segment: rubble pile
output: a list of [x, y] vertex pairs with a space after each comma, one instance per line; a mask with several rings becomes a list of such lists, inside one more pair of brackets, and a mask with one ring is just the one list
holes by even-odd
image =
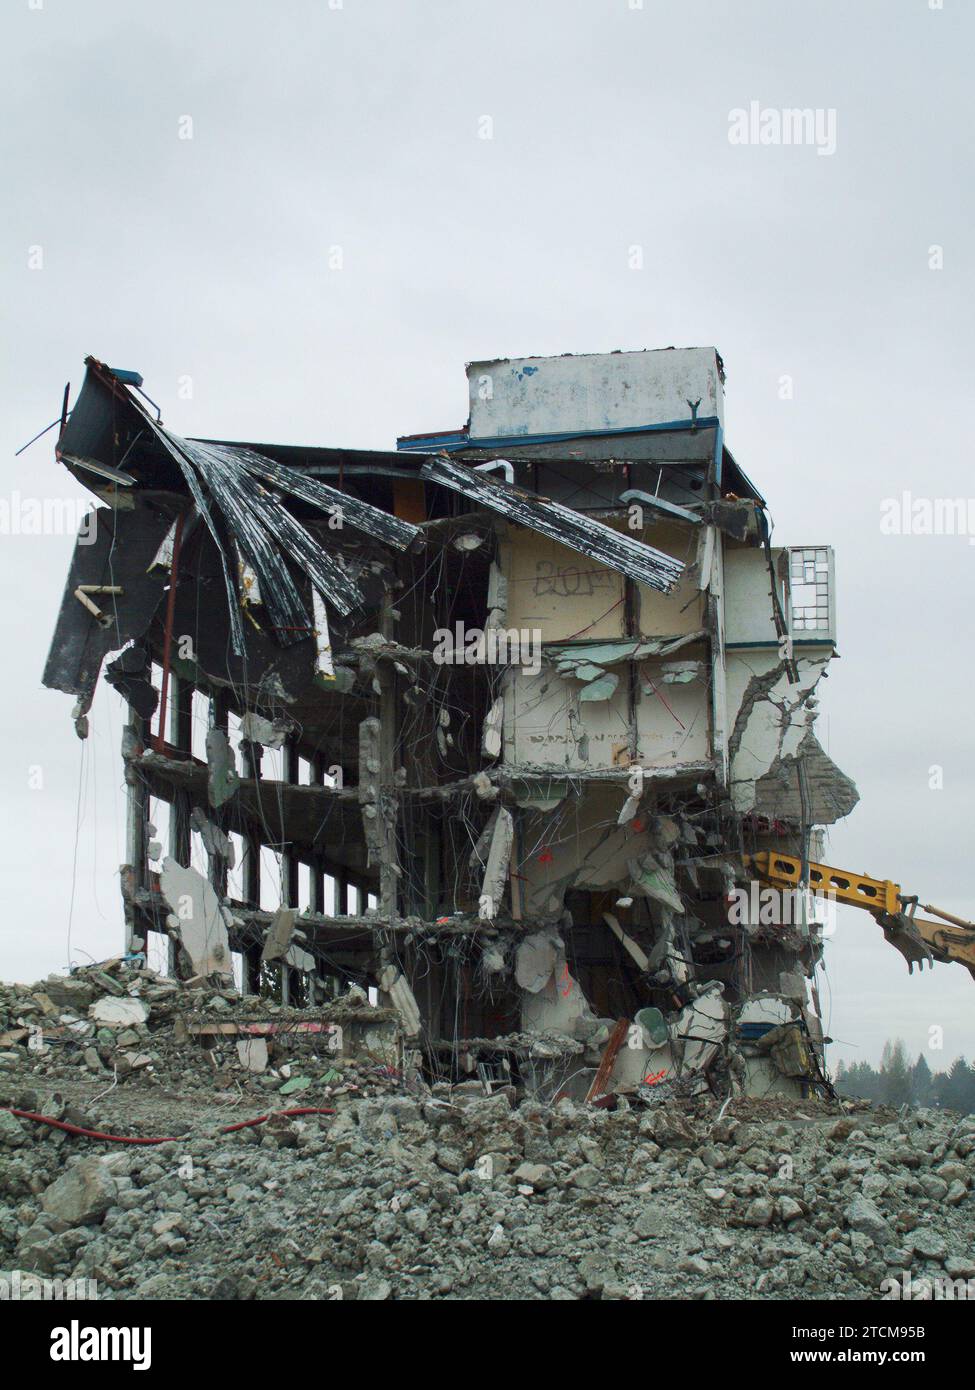
[[133, 964], [121, 958], [78, 970], [68, 977], [55, 975], [34, 986], [0, 984], [0, 1078], [29, 1069], [35, 1078], [61, 1082], [90, 1076], [128, 1095], [137, 1077], [142, 1093], [149, 1089], [210, 1096], [230, 1086], [235, 1099], [275, 1092], [284, 1097], [312, 1095], [305, 1103], [327, 1105], [329, 1097], [367, 1085], [387, 1089], [396, 1085], [401, 1061], [398, 1020], [393, 1012], [371, 1006], [365, 992], [353, 986], [344, 997], [309, 1009], [292, 1008], [258, 996], [245, 996], [201, 982], [184, 983], [142, 967], [140, 956]]
[[[884, 1280], [975, 1279], [975, 1118], [923, 1110], [903, 1115], [853, 1102], [830, 1106], [787, 1099], [615, 1100], [615, 1109], [563, 1099], [546, 1105], [510, 1087], [479, 1095], [474, 1084], [430, 1086], [347, 1041], [350, 1029], [375, 1042], [396, 1027], [355, 993], [317, 1010], [296, 1011], [165, 980], [123, 962], [38, 986], [0, 988], [0, 1272], [6, 1277], [96, 1281], [98, 1298], [508, 1299], [845, 1298], [882, 1296]], [[153, 1147], [83, 1138], [11, 1113], [11, 1108], [115, 1135], [174, 1138]], [[146, 1017], [105, 1022], [105, 999], [140, 1002]], [[330, 1014], [347, 1028], [341, 1052], [328, 1051], [329, 1032], [310, 1031]], [[246, 1050], [256, 1040], [268, 1049], [267, 1065], [256, 1072]], [[193, 1032], [202, 1025], [232, 1027], [229, 1033]], [[223, 1131], [266, 1114], [266, 1123]], [[332, 1112], [286, 1116], [285, 1108]]]

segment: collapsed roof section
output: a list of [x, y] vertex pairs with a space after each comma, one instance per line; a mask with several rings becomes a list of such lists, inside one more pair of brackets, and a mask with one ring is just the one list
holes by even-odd
[[281, 646], [294, 643], [313, 630], [312, 619], [283, 555], [330, 605], [343, 615], [361, 605], [362, 597], [341, 567], [311, 536], [282, 503], [277, 491], [296, 497], [357, 530], [401, 549], [418, 542], [418, 529], [381, 510], [242, 447], [184, 439], [165, 429], [135, 396], [128, 383], [90, 356], [84, 386], [59, 439], [58, 456], [90, 487], [93, 475], [117, 486], [172, 487], [175, 480], [169, 463], [175, 467], [221, 556], [233, 649], [239, 656], [244, 650], [239, 560], [236, 567], [227, 542], [232, 540], [242, 561], [252, 569], [268, 612], [270, 630]]
[[[334, 553], [293, 513], [296, 500], [327, 520], [332, 534], [346, 528], [404, 552], [424, 545], [421, 528], [349, 491], [336, 489], [315, 476], [321, 454], [349, 458], [368, 469], [372, 455], [364, 451], [288, 450], [304, 465], [296, 468], [249, 445], [184, 438], [166, 429], [138, 398], [143, 378], [136, 373], [116, 371], [89, 356], [83, 388], [61, 431], [56, 456], [116, 514], [106, 514], [95, 544], [75, 556], [43, 682], [89, 700], [104, 655], [144, 633], [164, 593], [164, 571], [173, 562], [174, 542], [202, 522], [214, 545], [225, 590], [231, 649], [241, 659], [248, 654], [243, 615], [257, 597], [265, 611], [262, 628], [281, 648], [299, 644], [317, 631], [306, 595], [298, 589], [301, 578], [342, 618], [361, 612], [369, 605], [337, 546]], [[443, 459], [421, 460], [423, 477], [666, 593], [679, 579], [683, 566], [668, 555], [601, 524], [582, 520], [572, 510], [486, 478], [472, 468]], [[156, 575], [151, 557], [138, 556], [138, 583], [115, 584], [117, 564], [125, 566], [140, 549], [116, 543], [133, 530], [161, 561]], [[415, 477], [415, 466], [395, 456], [381, 471], [407, 480]], [[78, 593], [84, 608], [99, 621], [100, 635], [79, 625]], [[97, 591], [112, 596], [103, 611], [93, 600]], [[138, 513], [139, 522], [128, 525], [128, 511]]]

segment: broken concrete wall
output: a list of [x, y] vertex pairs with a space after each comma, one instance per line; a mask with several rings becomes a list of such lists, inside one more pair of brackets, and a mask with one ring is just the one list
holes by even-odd
[[623, 682], [602, 680], [592, 699], [592, 689], [547, 667], [536, 676], [511, 668], [503, 679], [504, 713], [503, 759], [507, 765], [565, 770], [611, 769], [627, 766], [635, 750], [635, 736], [629, 714], [629, 692]]
[[[786, 776], [795, 763], [802, 747], [812, 754], [810, 719], [815, 717], [817, 688], [829, 663], [831, 652], [795, 656], [796, 682], [791, 679], [788, 661], [775, 650], [729, 651], [727, 663], [730, 731], [729, 742], [732, 799], [736, 812], [783, 816], [785, 812], [780, 800], [784, 781], [777, 775], [763, 782], [772, 773]], [[829, 824], [849, 812], [857, 797], [851, 783], [827, 760], [815, 766], [822, 792], [817, 810], [826, 814], [807, 816], [809, 823]]]
[[608, 1038], [612, 1020], [600, 1019], [594, 1014], [577, 980], [573, 978], [567, 963], [564, 943], [558, 931], [551, 930], [526, 937], [518, 948], [516, 956], [516, 979], [523, 991], [521, 1024], [524, 1031], [542, 1034], [557, 1033], [582, 1042], [597, 1044]]
[[670, 642], [662, 644], [672, 655], [658, 657], [659, 643], [633, 642], [570, 645], [547, 649], [544, 669], [536, 675], [514, 667], [504, 676], [504, 760], [508, 765], [580, 771], [622, 769], [634, 763], [646, 768], [706, 763], [711, 754], [708, 665], [703, 647]]
[[656, 848], [654, 819], [649, 815], [635, 816], [620, 825], [619, 817], [629, 797], [625, 788], [606, 785], [591, 787], [587, 796], [567, 796], [549, 811], [534, 811], [527, 807], [519, 813], [517, 872], [524, 885], [526, 918], [555, 919], [563, 910], [566, 894], [572, 889], [617, 889], [619, 895], [632, 892], [644, 897], [649, 888], [634, 881], [634, 868], [638, 874]]

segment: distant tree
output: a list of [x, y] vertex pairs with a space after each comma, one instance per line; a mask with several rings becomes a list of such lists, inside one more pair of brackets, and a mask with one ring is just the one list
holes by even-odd
[[926, 1058], [920, 1054], [912, 1067], [908, 1062], [905, 1046], [901, 1040], [888, 1040], [883, 1047], [879, 1072], [864, 1060], [850, 1064], [842, 1062], [838, 1065], [835, 1078], [836, 1090], [842, 1095], [896, 1107], [908, 1104], [924, 1107], [937, 1105], [961, 1114], [975, 1114], [975, 1066], [971, 1066], [964, 1057], [957, 1057], [947, 1071], [932, 1073]]
[[886, 1042], [882, 1054], [880, 1074], [880, 1099], [887, 1105], [898, 1107], [910, 1103], [912, 1096], [912, 1077], [908, 1066], [905, 1046], [901, 1039]]
[[918, 1057], [911, 1072], [912, 1103], [919, 1107], [930, 1107], [936, 1099], [932, 1073], [922, 1053]]
[[876, 1101], [880, 1095], [880, 1079], [876, 1071], [866, 1062], [857, 1062], [844, 1070], [842, 1084], [836, 1086], [841, 1093], [852, 1097]]
[[963, 1114], [972, 1113], [975, 1108], [975, 1073], [963, 1056], [959, 1057], [953, 1063], [942, 1084], [941, 1092], [943, 1103], [946, 1107]]
[[947, 1105], [946, 1097], [945, 1093], [948, 1080], [948, 1072], [935, 1072], [932, 1078], [932, 1087], [936, 1105], [942, 1107]]

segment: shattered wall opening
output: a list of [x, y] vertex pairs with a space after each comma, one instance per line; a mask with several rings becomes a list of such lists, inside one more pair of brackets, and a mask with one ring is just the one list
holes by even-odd
[[[625, 1091], [649, 1101], [669, 1094], [805, 1094], [828, 1091], [814, 972], [823, 946], [817, 921], [733, 915], [735, 892], [752, 886], [751, 857], [773, 849], [809, 860], [817, 829], [850, 812], [857, 793], [815, 738], [816, 694], [835, 646], [835, 598], [828, 547], [772, 549], [766, 505], [724, 446], [722, 364], [713, 348], [472, 366], [470, 424], [457, 434], [403, 439], [394, 453], [180, 439], [146, 409], [131, 376], [88, 358], [85, 385], [61, 432], [57, 456], [100, 500], [95, 543], [76, 548], [43, 680], [75, 696], [75, 727], [82, 738], [100, 673], [130, 706], [122, 749], [128, 795], [128, 853], [121, 875], [129, 951], [145, 951], [150, 937], [166, 942], [175, 974], [315, 1008], [356, 985], [396, 1015], [414, 1061], [429, 1077], [594, 1101]], [[491, 411], [481, 410], [476, 383], [488, 368], [494, 380]]]

